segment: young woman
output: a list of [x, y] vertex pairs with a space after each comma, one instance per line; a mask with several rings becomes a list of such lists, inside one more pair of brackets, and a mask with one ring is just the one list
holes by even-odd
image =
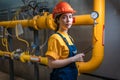
[[71, 38], [68, 34], [68, 30], [71, 28], [73, 20], [73, 15], [75, 12], [70, 5], [66, 2], [62, 2], [58, 3], [55, 7], [53, 11], [53, 17], [55, 21], [55, 22], [57, 25], [57, 29], [56, 33], [52, 35], [49, 39], [48, 44], [48, 49], [46, 53], [46, 55], [48, 58], [48, 66], [53, 69], [53, 70], [50, 76], [50, 80], [77, 80], [77, 77], [78, 73], [77, 68], [75, 63], [79, 61], [83, 61], [84, 54], [83, 53], [79, 54], [77, 54], [77, 50], [74, 44], [73, 45], [73, 40]]

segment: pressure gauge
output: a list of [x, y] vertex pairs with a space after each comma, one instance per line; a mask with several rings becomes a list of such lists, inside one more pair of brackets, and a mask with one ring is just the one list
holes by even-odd
[[94, 11], [91, 13], [91, 16], [94, 20], [98, 18], [99, 16], [98, 12]]

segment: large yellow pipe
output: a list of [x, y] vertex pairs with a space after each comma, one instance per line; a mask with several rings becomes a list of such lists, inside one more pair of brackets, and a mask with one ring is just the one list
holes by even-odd
[[104, 54], [104, 42], [103, 44], [104, 40], [103, 42], [104, 30], [104, 24], [105, 10], [105, 0], [94, 0], [94, 11], [97, 11], [99, 14], [99, 16], [97, 20], [95, 20], [99, 23], [94, 27], [94, 33], [93, 31], [94, 35], [93, 40], [93, 45], [92, 58], [87, 62], [83, 62], [79, 63], [79, 72], [83, 73], [88, 72], [89, 72], [93, 71], [99, 67], [103, 60]]
[[93, 24], [94, 21], [93, 20], [90, 15], [91, 14], [88, 14], [84, 15], [75, 15], [74, 18], [73, 22], [73, 26], [82, 25], [89, 25]]
[[[7, 28], [14, 28], [17, 24], [21, 24], [23, 28], [24, 27], [33, 27], [35, 29], [40, 30], [38, 29], [43, 29], [48, 28], [54, 30], [56, 29], [56, 26], [52, 17], [52, 14], [50, 14], [46, 12], [45, 11], [44, 15], [40, 16], [38, 15], [33, 18], [34, 19], [28, 20], [22, 20], [8, 21], [4, 21], [0, 22], [0, 26], [3, 26]], [[84, 24], [82, 25], [86, 24], [88, 25], [89, 24], [93, 24], [93, 21], [90, 17], [90, 15], [76, 15], [75, 17], [74, 15], [74, 20], [73, 25], [81, 25]]]

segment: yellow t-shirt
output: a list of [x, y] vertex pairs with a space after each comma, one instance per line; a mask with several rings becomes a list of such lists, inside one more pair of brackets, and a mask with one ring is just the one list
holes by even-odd
[[[46, 53], [47, 56], [50, 56], [55, 59], [63, 59], [67, 58], [69, 54], [69, 50], [66, 44], [62, 38], [57, 34], [53, 34], [49, 39], [48, 44], [48, 49]], [[58, 31], [61, 35], [62, 33], [62, 37], [63, 35], [67, 40], [69, 44], [69, 45], [73, 45], [73, 44], [70, 38], [69, 39], [69, 35], [66, 33]]]

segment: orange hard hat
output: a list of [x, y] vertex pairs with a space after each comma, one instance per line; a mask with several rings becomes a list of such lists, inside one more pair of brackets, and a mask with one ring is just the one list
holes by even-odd
[[66, 2], [62, 1], [58, 3], [53, 10], [53, 14], [52, 12], [53, 16], [54, 19], [56, 15], [63, 13], [75, 13], [77, 11], [73, 10], [73, 8]]

